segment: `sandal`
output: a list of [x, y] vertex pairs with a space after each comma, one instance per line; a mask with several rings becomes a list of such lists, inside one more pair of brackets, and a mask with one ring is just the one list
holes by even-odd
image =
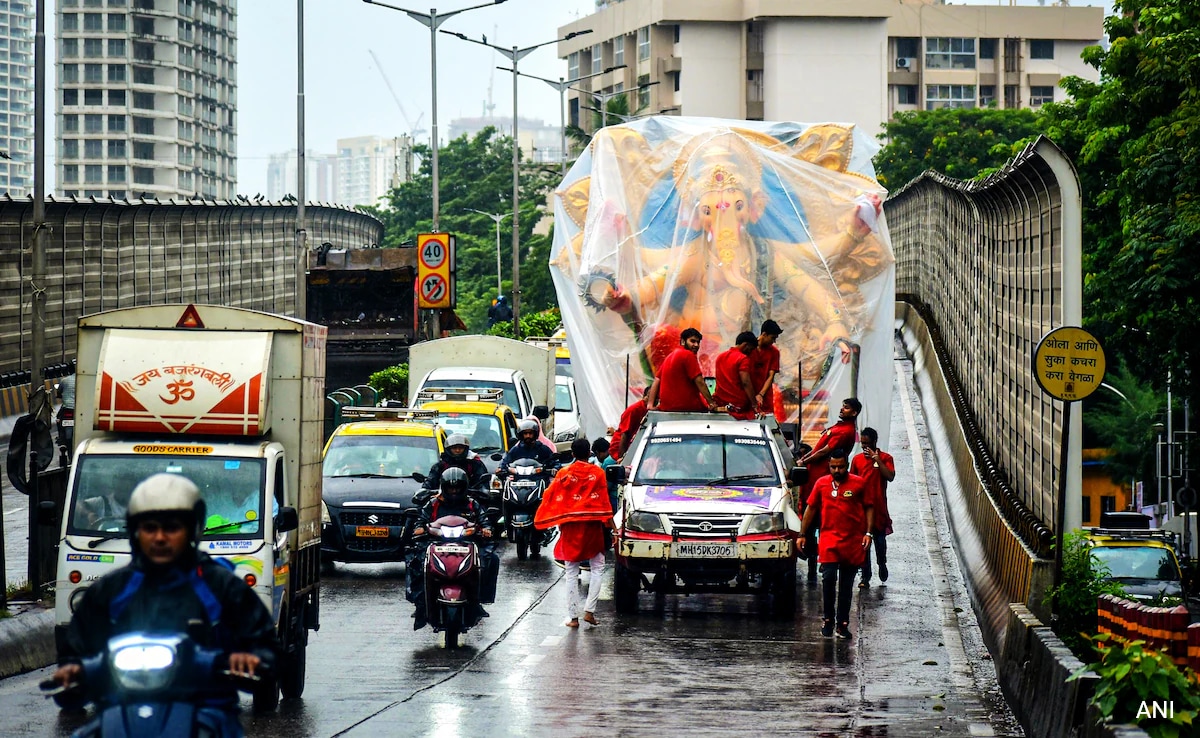
[[579, 628], [579, 622], [578, 618], [573, 618], [566, 621], [564, 625], [569, 628]]
[[584, 613], [583, 620], [593, 626], [598, 626], [599, 624], [593, 613], [589, 612]]

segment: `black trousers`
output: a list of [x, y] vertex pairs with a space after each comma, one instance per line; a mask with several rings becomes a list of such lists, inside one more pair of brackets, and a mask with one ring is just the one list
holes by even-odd
[[859, 566], [834, 563], [821, 563], [820, 568], [822, 578], [824, 618], [839, 623], [848, 623], [855, 585], [855, 579]]

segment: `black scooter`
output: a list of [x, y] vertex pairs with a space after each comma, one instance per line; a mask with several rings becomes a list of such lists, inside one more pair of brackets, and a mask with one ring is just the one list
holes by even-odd
[[553, 473], [545, 468], [535, 459], [518, 459], [509, 465], [508, 474], [503, 483], [502, 504], [503, 516], [507, 538], [515, 544], [518, 559], [524, 561], [530, 556], [539, 556], [541, 548], [552, 542], [556, 530], [539, 530], [534, 527], [534, 518]]

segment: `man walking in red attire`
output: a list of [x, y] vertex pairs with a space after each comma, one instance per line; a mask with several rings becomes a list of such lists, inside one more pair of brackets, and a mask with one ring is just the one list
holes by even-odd
[[[803, 489], [802, 499], [807, 499], [816, 482], [829, 473], [828, 460], [835, 450], [840, 450], [847, 459], [856, 441], [857, 434], [855, 429], [856, 419], [862, 408], [861, 402], [855, 398], [846, 398], [839, 411], [839, 421], [823, 431], [815, 447], [798, 461], [799, 465], [807, 467], [807, 480]], [[816, 584], [816, 534], [802, 552], [809, 562], [807, 582], [810, 586]], [[822, 528], [819, 514], [814, 523], [814, 529]]]
[[830, 474], [819, 479], [813, 487], [802, 523], [799, 543], [803, 543], [816, 515], [821, 514], [822, 525], [819, 546], [819, 559], [822, 577], [824, 618], [821, 635], [831, 637], [836, 632], [837, 638], [848, 639], [853, 637], [848, 627], [854, 577], [864, 560], [872, 538], [871, 530], [874, 526], [874, 497], [863, 478], [849, 473], [849, 464], [846, 454], [839, 449], [829, 459]]
[[648, 411], [647, 401], [649, 388], [647, 388], [641, 397], [627, 407], [621, 416], [619, 424], [610, 441], [610, 456], [617, 461], [621, 460], [641, 425]]
[[611, 525], [612, 510], [608, 495], [605, 474], [599, 467], [588, 462], [591, 452], [591, 444], [585, 437], [573, 441], [571, 449], [574, 461], [559, 471], [546, 491], [535, 516], [535, 527], [542, 529], [558, 526], [560, 534], [555, 550], [555, 558], [565, 563], [568, 592], [568, 612], [567, 627], [579, 628], [579, 583], [581, 564], [587, 561], [590, 565], [588, 592], [582, 620], [594, 626], [599, 624], [594, 614], [599, 598], [601, 580], [605, 563], [606, 536]]
[[[895, 479], [894, 457], [878, 448], [878, 435], [876, 430], [866, 426], [860, 433], [862, 451], [851, 460], [850, 473], [863, 477], [875, 500], [874, 526], [871, 531], [881, 582], [886, 582], [888, 578], [886, 537], [892, 532], [892, 523], [888, 510], [886, 494], [887, 484]], [[869, 550], [865, 556], [859, 588], [865, 588], [869, 586], [872, 575], [871, 555]]]
[[753, 333], [746, 331], [738, 335], [734, 346], [718, 355], [715, 362], [716, 388], [713, 398], [719, 407], [724, 407], [734, 418], [742, 420], [754, 420], [757, 416], [757, 404], [754, 400], [755, 391], [751, 381], [749, 356], [755, 349], [757, 340]]
[[680, 347], [676, 349], [663, 361], [658, 370], [658, 376], [650, 390], [649, 407], [666, 412], [708, 412], [714, 403], [696, 356], [701, 345], [702, 335], [696, 328], [687, 328], [680, 335]]
[[778, 348], [774, 345], [782, 330], [776, 321], [769, 319], [762, 323], [756, 346], [749, 355], [751, 380], [753, 388], [753, 399], [758, 410], [768, 414], [773, 413], [773, 382], [780, 369], [780, 353]]

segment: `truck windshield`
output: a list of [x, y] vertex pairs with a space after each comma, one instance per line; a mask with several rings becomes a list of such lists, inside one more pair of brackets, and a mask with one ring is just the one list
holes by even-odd
[[516, 389], [512, 383], [474, 379], [441, 378], [428, 380], [427, 386], [434, 387], [447, 387], [477, 389], [498, 389], [503, 391], [503, 404], [519, 413], [521, 408]]
[[1092, 549], [1092, 555], [1107, 567], [1109, 576], [1114, 579], [1140, 579], [1170, 581], [1178, 581], [1180, 577], [1179, 569], [1169, 551], [1164, 548], [1148, 546], [1097, 546]]
[[634, 480], [635, 485], [701, 485], [765, 487], [777, 486], [779, 481], [777, 465], [766, 440], [759, 438], [719, 435], [683, 435], [679, 436], [660, 436], [649, 439], [639, 460]]
[[[76, 492], [70, 512], [68, 533], [90, 535], [125, 534], [127, 504], [135, 486], [149, 476], [160, 473], [180, 474], [197, 485], [206, 504], [207, 516], [205, 523], [206, 538], [261, 538], [265, 480], [263, 460], [214, 456], [177, 456], [136, 454], [131, 455], [82, 455], [77, 461]], [[278, 506], [273, 499], [271, 511]]]
[[502, 436], [500, 422], [495, 416], [478, 414], [453, 412], [440, 412], [438, 418], [438, 424], [444, 428], [448, 434], [465, 434], [469, 442], [471, 450], [480, 453], [502, 450]]
[[333, 437], [324, 459], [322, 473], [324, 477], [400, 477], [409, 476], [414, 472], [427, 473], [438, 460], [437, 440], [433, 437], [386, 435], [342, 435]]

